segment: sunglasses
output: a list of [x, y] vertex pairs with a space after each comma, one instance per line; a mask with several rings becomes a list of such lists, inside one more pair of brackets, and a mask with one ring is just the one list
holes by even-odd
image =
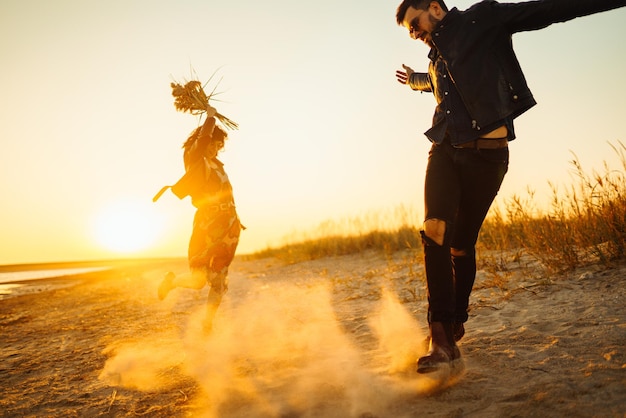
[[419, 26], [419, 21], [421, 17], [427, 11], [420, 11], [422, 12], [415, 17], [414, 17], [409, 24], [408, 30], [409, 30], [410, 37], [415, 38], [417, 33], [418, 35], [420, 31]]

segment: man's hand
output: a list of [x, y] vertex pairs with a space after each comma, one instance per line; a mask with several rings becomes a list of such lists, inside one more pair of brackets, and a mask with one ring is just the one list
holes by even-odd
[[411, 76], [414, 72], [415, 71], [403, 63], [402, 65], [405, 71], [399, 70], [396, 71], [396, 77], [398, 81], [402, 84], [408, 84]]

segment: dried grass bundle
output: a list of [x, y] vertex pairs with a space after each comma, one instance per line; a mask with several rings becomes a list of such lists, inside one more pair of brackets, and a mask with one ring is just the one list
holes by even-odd
[[[174, 103], [176, 110], [189, 113], [193, 115], [201, 115], [205, 113], [209, 105], [209, 101], [216, 96], [215, 89], [212, 90], [210, 94], [206, 94], [204, 87], [198, 80], [192, 80], [186, 82], [184, 85], [177, 82], [171, 82], [172, 94], [175, 99]], [[226, 128], [233, 129], [238, 129], [238, 124], [224, 115], [217, 112], [215, 116]], [[205, 85], [211, 80], [209, 79]]]

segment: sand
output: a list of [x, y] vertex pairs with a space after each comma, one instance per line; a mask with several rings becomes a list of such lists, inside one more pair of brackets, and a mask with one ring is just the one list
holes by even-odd
[[229, 292], [219, 312], [211, 336], [201, 333], [201, 320], [207, 291], [176, 289], [162, 303], [155, 297], [158, 284], [165, 271], [186, 272], [184, 259], [125, 265], [109, 272], [98, 272], [60, 281], [40, 280], [0, 303], [0, 386], [0, 416], [21, 417], [284, 417], [525, 417], [529, 416], [626, 417], [626, 265], [608, 269], [596, 266], [547, 278], [531, 261], [510, 263], [506, 272], [479, 271], [466, 334], [460, 344], [466, 369], [451, 378], [415, 374], [415, 358], [422, 353], [425, 334], [425, 295], [421, 265], [410, 253], [398, 253], [391, 257], [370, 253], [290, 264], [273, 259], [251, 260], [236, 259], [231, 269]]

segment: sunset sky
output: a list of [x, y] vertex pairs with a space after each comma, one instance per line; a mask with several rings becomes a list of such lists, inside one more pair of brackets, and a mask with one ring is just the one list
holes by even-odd
[[[429, 144], [423, 133], [430, 125], [435, 103], [432, 95], [416, 93], [396, 82], [394, 72], [404, 63], [419, 71], [427, 70], [427, 47], [395, 24], [395, 9], [401, 0], [296, 2], [284, 0], [252, 1], [181, 0], [177, 1], [119, 0], [1, 0], [0, 5], [0, 91], [0, 264], [98, 259], [125, 256], [185, 256], [194, 210], [188, 199], [181, 201], [168, 191], [156, 204], [150, 199], [164, 185], [174, 183], [183, 173], [181, 144], [198, 122], [196, 117], [175, 111], [169, 83], [197, 77], [204, 82], [216, 71], [223, 102], [214, 103], [218, 110], [240, 124], [240, 130], [232, 132], [221, 157], [233, 185], [240, 218], [248, 228], [242, 235], [240, 254], [279, 244], [293, 231], [306, 231], [327, 220], [358, 216], [404, 205], [422, 214], [422, 184]], [[538, 105], [516, 120], [517, 140], [511, 144], [511, 166], [500, 194], [501, 198], [524, 193], [529, 185], [540, 195], [549, 195], [548, 182], [569, 185], [573, 150], [586, 168], [602, 168], [602, 163], [616, 160], [609, 143], [626, 142], [626, 49], [626, 7], [513, 37], [516, 50]], [[454, 0], [447, 4], [464, 10], [475, 1]]]

